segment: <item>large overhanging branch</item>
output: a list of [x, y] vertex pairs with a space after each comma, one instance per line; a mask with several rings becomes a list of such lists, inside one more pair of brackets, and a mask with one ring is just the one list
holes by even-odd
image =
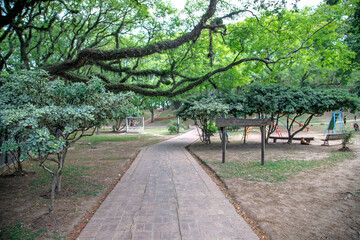
[[82, 67], [89, 61], [107, 61], [119, 59], [137, 58], [142, 57], [148, 56], [156, 53], [160, 53], [167, 50], [175, 49], [184, 44], [197, 39], [204, 27], [206, 23], [214, 14], [216, 10], [216, 5], [219, 0], [210, 0], [210, 3], [205, 14], [201, 18], [199, 22], [193, 29], [193, 30], [173, 40], [161, 41], [153, 44], [146, 47], [132, 48], [127, 48], [116, 50], [106, 51], [91, 49], [84, 49], [78, 54], [77, 58], [73, 60], [69, 60], [56, 64], [49, 66], [43, 68], [47, 71], [52, 75], [59, 75], [67, 71], [78, 69]]
[[208, 73], [201, 77], [195, 78], [185, 78], [176, 84], [171, 88], [167, 90], [160, 90], [154, 91], [150, 89], [145, 89], [140, 87], [136, 85], [120, 84], [113, 84], [107, 85], [107, 89], [113, 92], [129, 91], [133, 91], [147, 96], [157, 96], [172, 97], [186, 92], [203, 83], [208, 80], [213, 76], [219, 73], [227, 71], [233, 67], [246, 62], [250, 62], [254, 61], [261, 62], [267, 65], [270, 64], [276, 63], [276, 61], [271, 61], [266, 59], [260, 58], [246, 58], [232, 63], [224, 67], [220, 68]]
[[[210, 24], [207, 22], [214, 16], [216, 9], [216, 5], [219, 0], [209, 0], [209, 6], [199, 22], [191, 31], [173, 40], [162, 41], [141, 47], [126, 48], [108, 51], [93, 49], [86, 49], [81, 51], [75, 59], [61, 62], [44, 68], [53, 77], [59, 76], [70, 81], [79, 82], [87, 82], [86, 76], [78, 76], [83, 68], [90, 67], [87, 73], [90, 76], [90, 70], [92, 66], [96, 66], [102, 71], [113, 73], [118, 79], [106, 79], [110, 76], [96, 75], [106, 83], [107, 89], [115, 92], [128, 91], [132, 91], [149, 96], [159, 96], [172, 97], [183, 93], [211, 79], [215, 75], [228, 70], [240, 64], [247, 62], [260, 62], [264, 64], [271, 70], [270, 65], [288, 58], [302, 49], [309, 47], [308, 40], [332, 22], [330, 22], [322, 26], [311, 34], [296, 48], [291, 50], [274, 60], [270, 52], [268, 57], [260, 58], [259, 57], [238, 59], [245, 48], [241, 42], [242, 49], [232, 62], [224, 66], [214, 70], [209, 70], [209, 72], [200, 77], [186, 76], [186, 71], [182, 72], [175, 66], [183, 62], [191, 52], [192, 48], [204, 29], [216, 32], [217, 28], [225, 28], [221, 20], [246, 12], [251, 13], [257, 20], [261, 27], [267, 28], [261, 24], [258, 17], [252, 12], [248, 10], [242, 10], [236, 11], [222, 17], [214, 18]], [[185, 44], [190, 45], [180, 56], [178, 60], [170, 61], [167, 62], [168, 66], [156, 67], [161, 70], [139, 68], [140, 60], [155, 54], [178, 48]], [[215, 88], [216, 84], [210, 82]], [[278, 55], [276, 50], [273, 55]]]
[[[258, 58], [258, 57], [239, 59], [241, 60], [234, 61], [226, 66], [214, 70], [200, 77], [188, 77], [182, 74], [174, 73], [180, 80], [172, 85], [171, 87], [164, 90], [159, 89], [161, 83], [166, 85], [164, 79], [168, 76], [169, 72], [167, 71], [156, 71], [146, 70], [137, 72], [128, 68], [121, 69], [125, 73], [130, 75], [127, 76], [141, 76], [148, 75], [159, 76], [160, 78], [156, 83], [152, 84], [131, 84], [123, 82], [110, 84], [106, 79], [101, 78], [107, 83], [106, 88], [111, 91], [115, 92], [132, 91], [147, 96], [157, 96], [172, 97], [184, 93], [205, 82], [211, 79], [215, 75], [220, 73], [225, 72], [236, 66], [246, 62], [260, 62], [264, 64], [270, 69], [269, 65], [274, 64], [280, 61], [289, 57], [293, 54], [299, 51], [305, 47], [303, 42], [298, 48], [293, 50], [275, 60], [271, 60], [267, 58]], [[86, 82], [88, 79], [69, 73], [65, 72], [58, 75], [71, 81], [82, 82]]]
[[108, 64], [106, 64], [100, 61], [98, 61], [93, 64], [99, 66], [101, 69], [116, 73], [125, 73], [134, 76], [147, 76], [151, 75], [156, 76], [165, 76], [170, 74], [170, 71], [165, 70], [163, 71], [151, 69], [143, 70], [135, 70], [132, 68], [116, 68]]

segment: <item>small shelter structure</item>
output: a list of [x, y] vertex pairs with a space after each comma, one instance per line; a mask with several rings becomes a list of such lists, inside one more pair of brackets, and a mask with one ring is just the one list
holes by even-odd
[[261, 165], [265, 165], [265, 129], [266, 125], [270, 125], [271, 123], [271, 119], [249, 119], [229, 118], [217, 118], [216, 121], [216, 127], [220, 127], [222, 138], [222, 163], [225, 163], [226, 153], [226, 145], [227, 141], [225, 135], [226, 128], [231, 126], [232, 127], [260, 127], [261, 133]]

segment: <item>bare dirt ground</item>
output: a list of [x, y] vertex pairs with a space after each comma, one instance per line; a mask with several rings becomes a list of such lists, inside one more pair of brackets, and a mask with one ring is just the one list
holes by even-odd
[[[258, 227], [267, 234], [267, 238], [279, 240], [326, 239], [360, 239], [360, 198], [359, 194], [360, 184], [360, 165], [359, 136], [356, 136], [354, 143], [348, 147], [355, 151], [356, 157], [338, 162], [333, 166], [318, 168], [300, 173], [291, 177], [285, 181], [274, 182], [258, 181], [248, 181], [241, 178], [220, 178], [226, 185], [230, 193], [245, 213], [253, 219]], [[331, 141], [329, 147], [321, 146], [323, 133], [310, 131], [301, 133], [300, 136], [314, 136], [315, 140], [309, 145], [300, 145], [298, 141], [292, 144], [282, 143], [269, 143], [266, 148], [266, 161], [287, 160], [321, 160], [329, 157], [333, 151], [337, 151], [341, 146], [340, 141]], [[236, 136], [229, 135], [231, 143], [227, 145], [227, 162], [238, 161], [245, 162], [256, 161], [260, 162], [260, 133], [253, 132], [249, 136], [248, 143], [243, 145], [240, 134]], [[215, 161], [221, 161], [221, 148], [220, 141], [216, 135], [212, 144], [208, 145], [197, 143], [190, 146], [190, 150], [196, 154], [201, 160], [205, 161], [210, 168], [219, 174], [218, 164], [214, 164]]]
[[[174, 136], [154, 134], [150, 137], [142, 138], [138, 140], [115, 142], [104, 142], [82, 145], [80, 139], [68, 153], [64, 170], [68, 170], [68, 175], [63, 177], [63, 190], [56, 198], [54, 214], [48, 215], [49, 196], [48, 191], [50, 187], [48, 174], [35, 163], [28, 163], [23, 166], [28, 173], [23, 176], [0, 176], [0, 239], [9, 239], [4, 233], [7, 226], [18, 226], [10, 231], [19, 231], [10, 239], [75, 239], [76, 236], [85, 225], [96, 209], [113, 187], [117, 183], [131, 161], [143, 147], [172, 137]], [[109, 135], [116, 135], [107, 133]]]
[[[356, 152], [356, 157], [339, 162], [332, 166], [299, 173], [285, 181], [275, 182], [262, 182], [249, 181], [239, 178], [223, 178], [222, 180], [227, 186], [229, 192], [249, 218], [248, 221], [266, 233], [270, 239], [360, 239], [360, 196], [356, 191], [360, 191], [360, 140], [358, 135], [356, 141], [349, 147]], [[55, 208], [57, 214], [47, 215], [48, 201], [46, 194], [50, 187], [42, 182], [42, 169], [35, 164], [26, 164], [25, 169], [29, 173], [24, 176], [10, 177], [0, 177], [0, 240], [2, 228], [22, 223], [16, 230], [25, 229], [31, 232], [15, 239], [75, 239], [93, 213], [119, 179], [141, 147], [167, 139], [173, 136], [152, 133], [152, 137], [126, 142], [105, 142], [88, 145], [76, 144], [74, 149], [70, 150], [64, 167], [73, 167], [69, 174], [71, 184], [64, 185], [63, 193], [57, 197]], [[266, 161], [272, 161], [288, 159], [305, 160], [321, 160], [329, 157], [332, 151], [336, 151], [340, 148], [339, 141], [330, 142], [331, 147], [323, 147], [320, 140], [323, 136], [324, 126], [314, 125], [309, 132], [300, 133], [299, 136], [315, 136], [315, 141], [308, 146], [300, 145], [297, 141], [290, 145], [280, 141], [276, 144], [270, 143], [266, 150]], [[260, 136], [258, 132], [251, 132], [247, 144], [242, 143], [240, 133], [234, 136], [230, 134], [230, 142], [227, 149], [227, 162], [237, 161], [246, 162], [256, 161], [260, 163]], [[216, 166], [210, 162], [221, 161], [221, 147], [218, 137], [214, 137], [213, 145], [205, 145], [198, 142], [189, 148], [202, 159], [208, 161], [208, 165], [217, 171]]]

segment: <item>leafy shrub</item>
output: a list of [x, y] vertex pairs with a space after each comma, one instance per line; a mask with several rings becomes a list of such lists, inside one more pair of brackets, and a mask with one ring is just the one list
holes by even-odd
[[208, 122], [207, 126], [207, 130], [209, 135], [212, 135], [218, 132], [218, 128], [216, 127], [215, 123], [211, 122]]
[[[200, 136], [201, 141], [207, 143], [211, 143], [210, 139], [211, 135], [217, 131], [217, 129], [213, 123], [217, 117], [227, 116], [225, 115], [229, 112], [229, 107], [225, 104], [224, 104], [222, 100], [214, 96], [203, 95], [193, 98], [191, 98], [184, 102], [182, 106], [178, 110], [178, 116], [185, 120], [190, 119], [194, 120], [196, 125], [201, 129]], [[207, 129], [210, 125], [212, 129]]]
[[[168, 130], [170, 134], [176, 134], [178, 133], [177, 122], [178, 121], [170, 121], [168, 125]], [[182, 127], [182, 129], [185, 129], [185, 126], [184, 125], [180, 123], [179, 126], [179, 131]]]

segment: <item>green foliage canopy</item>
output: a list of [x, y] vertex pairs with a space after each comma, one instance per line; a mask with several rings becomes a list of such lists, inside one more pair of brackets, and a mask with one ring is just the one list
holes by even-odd
[[[212, 97], [202, 96], [187, 100], [179, 110], [179, 116], [185, 119], [193, 119], [199, 121], [203, 132], [208, 129], [206, 127], [206, 121], [212, 121], [217, 117], [223, 117], [231, 115], [235, 117], [244, 117], [253, 116], [265, 118], [270, 117], [274, 123], [268, 133], [268, 137], [273, 133], [280, 117], [285, 117], [287, 122], [287, 127], [290, 143], [293, 137], [307, 127], [314, 115], [322, 114], [329, 111], [341, 109], [354, 112], [359, 110], [360, 102], [359, 98], [343, 89], [303, 88], [298, 88], [281, 84], [270, 84], [266, 85], [258, 83], [254, 83], [245, 87], [237, 94], [223, 94], [217, 97]], [[308, 116], [301, 127], [293, 132], [292, 127], [299, 117], [308, 114]]]
[[269, 75], [275, 79], [279, 72], [294, 62], [302, 62], [298, 72], [305, 72], [307, 67], [315, 64], [344, 66], [352, 55], [343, 43], [343, 35], [336, 30], [343, 22], [343, 18], [348, 12], [346, 4], [330, 6], [324, 4], [315, 10], [287, 11], [283, 1], [239, 1], [237, 6], [232, 2], [213, 0], [188, 1], [181, 14], [166, 1], [149, 0], [135, 1], [131, 0], [119, 1], [114, 0], [104, 1], [47, 1], [37, 0], [35, 1], [20, 1], [24, 10], [11, 15], [11, 6], [6, 8], [1, 6], [3, 12], [13, 18], [0, 31], [0, 42], [2, 51], [0, 55], [0, 70], [5, 71], [16, 71], [20, 69], [44, 69], [53, 76], [58, 76], [67, 81], [76, 82], [88, 82], [94, 74], [101, 79], [108, 89], [116, 92], [129, 90], [150, 96], [166, 96], [170, 97], [184, 93], [205, 83], [218, 88], [230, 88], [239, 87], [256, 79], [266, 79]]
[[[125, 97], [113, 94], [106, 91], [103, 84], [100, 80], [95, 78], [85, 84], [85, 83], [66, 84], [62, 81], [56, 80], [51, 81], [48, 74], [43, 71], [23, 71], [21, 72], [2, 76], [0, 90], [3, 94], [0, 97], [0, 134], [11, 142], [16, 142], [21, 151], [24, 156], [29, 156], [34, 160], [39, 161], [40, 165], [52, 175], [52, 200], [49, 210], [53, 211], [55, 189], [61, 191], [61, 175], [67, 151], [71, 144], [78, 140], [83, 136], [90, 135], [94, 132], [89, 129], [99, 125], [107, 119], [114, 117], [115, 109]], [[48, 162], [56, 162], [55, 167]]]
[[216, 118], [225, 116], [229, 110], [228, 106], [222, 102], [222, 100], [214, 96], [206, 96], [202, 95], [200, 96], [191, 98], [185, 101], [182, 106], [178, 109], [177, 114], [179, 116], [184, 120], [190, 119], [194, 120], [196, 125], [200, 127], [201, 131], [200, 137], [203, 142], [210, 143], [211, 131], [208, 130], [213, 124]]

